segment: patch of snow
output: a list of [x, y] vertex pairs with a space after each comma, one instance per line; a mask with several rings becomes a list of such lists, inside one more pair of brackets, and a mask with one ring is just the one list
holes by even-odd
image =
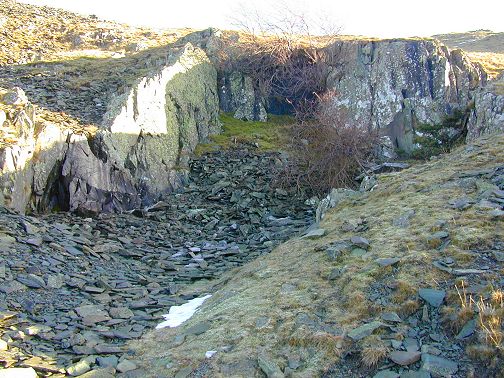
[[197, 310], [211, 295], [205, 295], [205, 296], [198, 298], [193, 299], [184, 304], [177, 306], [172, 306], [170, 309], [168, 314], [163, 315], [165, 321], [157, 325], [155, 329], [161, 329], [167, 327], [172, 328], [176, 327], [180, 325], [192, 317]]
[[208, 359], [213, 357], [217, 352], [218, 351], [211, 350], [213, 351], [208, 351], [205, 353], [205, 357]]

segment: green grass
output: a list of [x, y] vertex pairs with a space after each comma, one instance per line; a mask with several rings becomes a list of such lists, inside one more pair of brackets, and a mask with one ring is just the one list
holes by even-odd
[[268, 122], [248, 121], [244, 121], [234, 118], [231, 113], [221, 113], [220, 118], [223, 126], [223, 130], [221, 134], [211, 136], [209, 143], [199, 144], [194, 152], [198, 155], [221, 149], [228, 149], [239, 144], [256, 144], [259, 151], [276, 151], [281, 150], [286, 143], [288, 126], [295, 122], [293, 117], [284, 115], [280, 116], [274, 115], [268, 115]]

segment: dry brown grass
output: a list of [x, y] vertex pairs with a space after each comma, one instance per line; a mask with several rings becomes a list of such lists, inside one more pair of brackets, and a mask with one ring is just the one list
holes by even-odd
[[[279, 360], [284, 347], [302, 350], [301, 344], [312, 343], [315, 354], [307, 358], [302, 371], [320, 372], [327, 361], [327, 350], [332, 350], [333, 339], [327, 335], [320, 336], [329, 347], [320, 346], [320, 351], [312, 337], [316, 332], [296, 333], [302, 325], [298, 324], [300, 315], [342, 329], [334, 335], [341, 335], [372, 319], [378, 319], [380, 309], [369, 297], [373, 290], [394, 284], [396, 289], [390, 291], [388, 311], [396, 311], [403, 319], [421, 308], [416, 292], [419, 287], [437, 287], [455, 277], [435, 268], [431, 263], [440, 258], [440, 253], [429, 250], [425, 243], [437, 220], [446, 220], [445, 228], [454, 240], [462, 240], [459, 233], [470, 233], [460, 244], [454, 243], [443, 251], [443, 256], [455, 258], [466, 253], [476, 255], [478, 250], [464, 250], [466, 246], [486, 245], [497, 237], [503, 221], [491, 220], [490, 215], [474, 206], [462, 212], [451, 208], [448, 201], [465, 196], [477, 196], [477, 190], [472, 192], [457, 184], [459, 175], [463, 172], [494, 167], [504, 159], [504, 135], [477, 140], [471, 148], [461, 147], [449, 155], [443, 156], [401, 172], [378, 176], [378, 189], [355, 198], [342, 201], [338, 207], [328, 212], [320, 226], [326, 230], [326, 236], [316, 240], [294, 239], [280, 246], [267, 256], [262, 257], [227, 275], [219, 283], [208, 285], [205, 291], [215, 293], [200, 312], [180, 329], [163, 330], [137, 343], [138, 356], [148, 366], [155, 363], [156, 359], [169, 357], [176, 362], [183, 359], [191, 359], [196, 367], [203, 360], [204, 352], [222, 345], [233, 345], [232, 351], [221, 355], [215, 364], [224, 364], [254, 357], [259, 347], [268, 350]], [[359, 234], [370, 240], [372, 248], [366, 253], [365, 258], [344, 254], [336, 261], [329, 260], [324, 250], [329, 243], [349, 237], [350, 233], [342, 233], [341, 226], [346, 220], [358, 218], [365, 220], [369, 228]], [[212, 321], [212, 328], [203, 335], [186, 340], [184, 344], [167, 349], [173, 337], [201, 321]], [[377, 274], [374, 259], [382, 257], [399, 257], [402, 261], [394, 268], [393, 275]], [[406, 210], [413, 209], [416, 215], [410, 219], [411, 226], [405, 229], [394, 227], [391, 222]], [[268, 316], [271, 326], [258, 330], [253, 326], [258, 316]], [[295, 292], [283, 294], [278, 291], [285, 282], [297, 285]], [[329, 282], [326, 273], [334, 269], [344, 269], [344, 274]], [[469, 317], [469, 310], [459, 311], [459, 305], [455, 310], [460, 323]], [[168, 375], [172, 373], [162, 367], [153, 370], [152, 375]], [[458, 295], [454, 286], [450, 306], [456, 303]], [[491, 281], [491, 275], [481, 274], [481, 279]], [[501, 294], [494, 294], [494, 308]], [[341, 351], [346, 351], [349, 346], [343, 341]], [[323, 317], [315, 317], [322, 310]]]
[[380, 337], [375, 335], [371, 335], [362, 341], [362, 348], [360, 353], [362, 362], [366, 367], [371, 368], [376, 366], [387, 357], [388, 353], [390, 352], [390, 348], [383, 342]]
[[2, 30], [4, 37], [0, 39], [0, 64], [28, 63], [34, 61], [60, 61], [85, 56], [91, 56], [109, 57], [116, 52], [130, 54], [125, 48], [134, 43], [139, 43], [148, 48], [166, 45], [194, 31], [190, 29], [176, 29], [156, 30], [139, 27], [134, 27], [114, 22], [100, 20], [96, 18], [80, 15], [60, 9], [41, 7], [9, 1], [1, 1], [0, 6], [0, 16], [4, 16], [6, 21], [2, 26]]

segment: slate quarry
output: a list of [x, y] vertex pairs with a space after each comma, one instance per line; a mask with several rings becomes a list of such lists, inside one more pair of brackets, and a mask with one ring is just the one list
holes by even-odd
[[61, 212], [36, 217], [20, 215], [3, 207], [0, 212], [0, 246], [3, 258], [0, 262], [0, 339], [7, 341], [0, 352], [0, 359], [5, 366], [32, 368], [40, 374], [56, 376], [79, 375], [93, 369], [111, 367], [120, 372], [135, 369], [134, 357], [128, 354], [127, 340], [138, 338], [155, 327], [172, 305], [182, 304], [196, 295], [178, 293], [182, 285], [204, 279], [211, 279], [258, 256], [268, 253], [274, 246], [302, 232], [313, 218], [313, 209], [295, 192], [272, 187], [272, 181], [283, 161], [280, 153], [257, 153], [243, 148], [224, 152], [210, 153], [192, 161], [188, 184], [180, 191], [167, 195], [155, 205], [121, 214], [100, 214], [93, 219]]

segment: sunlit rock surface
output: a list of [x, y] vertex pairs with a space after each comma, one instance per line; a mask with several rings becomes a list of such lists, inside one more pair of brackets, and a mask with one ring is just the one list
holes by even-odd
[[166, 63], [157, 69], [153, 68], [149, 74], [139, 78], [123, 93], [117, 92], [106, 106], [106, 111], [101, 122], [93, 133], [77, 132], [36, 119], [34, 107], [20, 95], [11, 90], [2, 94], [2, 107], [9, 107], [8, 113], [2, 110], [3, 122], [10, 125], [15, 138], [7, 139], [1, 151], [3, 204], [22, 212], [29, 208], [46, 209], [55, 207], [67, 210], [93, 211], [122, 211], [155, 201], [160, 195], [181, 185], [187, 172], [187, 157], [197, 144], [220, 129], [218, 117], [217, 73], [204, 52], [188, 43], [173, 54], [168, 55]]

